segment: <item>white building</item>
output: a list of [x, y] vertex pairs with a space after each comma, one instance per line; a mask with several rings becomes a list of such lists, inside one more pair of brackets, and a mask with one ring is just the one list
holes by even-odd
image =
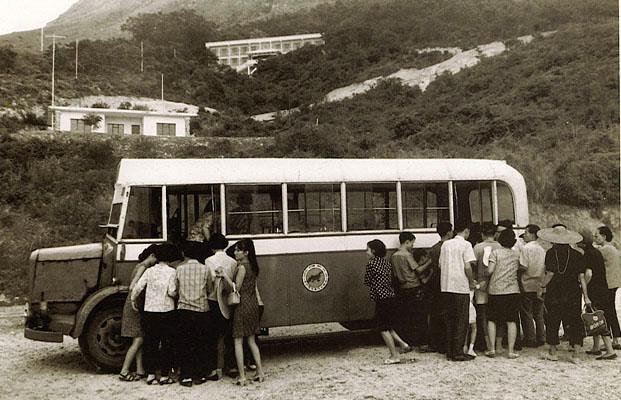
[[246, 67], [249, 61], [267, 57], [272, 55], [283, 54], [298, 49], [307, 44], [316, 45], [320, 45], [324, 44], [323, 36], [319, 33], [307, 34], [245, 39], [213, 42], [209, 42], [205, 43], [207, 50], [212, 51], [216, 56], [220, 64], [228, 65], [239, 71], [246, 69]]
[[[49, 108], [54, 111], [54, 130], [76, 133], [103, 133], [133, 135], [162, 136], [173, 136], [182, 137], [190, 135], [189, 124], [190, 118], [197, 117], [197, 113], [151, 111], [116, 109], [72, 107], [53, 106]], [[83, 121], [86, 115], [94, 114], [100, 117], [101, 121], [95, 126], [89, 126]]]

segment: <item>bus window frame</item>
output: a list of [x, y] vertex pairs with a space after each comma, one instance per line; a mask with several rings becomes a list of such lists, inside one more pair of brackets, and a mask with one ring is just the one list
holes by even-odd
[[510, 183], [504, 180], [500, 179], [493, 179], [494, 184], [493, 187], [495, 192], [494, 199], [497, 212], [495, 216], [498, 221], [498, 206], [497, 185], [498, 181], [503, 184], [507, 187], [511, 196], [512, 207], [513, 213], [512, 219], [513, 223], [513, 227], [517, 229], [525, 228], [526, 227], [521, 227], [517, 224], [517, 220], [516, 216], [517, 212], [516, 205], [516, 198], [514, 189]]
[[[397, 214], [397, 228], [393, 229], [364, 230], [356, 230], [344, 229], [342, 233], [363, 234], [388, 234], [402, 231], [401, 230], [402, 222], [399, 218], [399, 213], [398, 192], [396, 192], [397, 200], [395, 210]], [[345, 195], [341, 197], [345, 199], [345, 205], [347, 205], [347, 184], [358, 185], [356, 184], [364, 185], [368, 184], [372, 185], [377, 184], [391, 184], [391, 183], [395, 185], [395, 192], [397, 189], [397, 182], [400, 182], [396, 180], [394, 181], [366, 181], [348, 182], [344, 182], [345, 186]], [[346, 207], [342, 212], [345, 214], [349, 214]], [[390, 208], [382, 209], [383, 210], [390, 210]], [[348, 228], [347, 224], [344, 228]]]
[[[346, 233], [343, 217], [344, 217], [343, 206], [343, 199], [345, 187], [345, 182], [291, 182], [283, 184], [283, 207], [286, 207], [287, 217], [287, 222], [286, 227], [283, 223], [283, 230], [287, 236], [292, 237], [319, 236], [337, 236]], [[325, 231], [303, 232], [297, 232], [291, 233], [289, 232], [288, 217], [288, 184], [297, 185], [330, 185], [337, 186], [338, 184], [339, 190], [340, 200], [339, 204], [341, 208], [339, 209], [341, 224], [341, 231]]]
[[221, 232], [229, 239], [258, 238], [262, 239], [267, 238], [281, 238], [286, 236], [285, 217], [281, 215], [282, 227], [282, 232], [264, 233], [236, 234], [231, 234], [229, 235], [226, 229], [226, 216], [227, 208], [225, 191], [230, 187], [239, 186], [281, 186], [281, 206], [280, 211], [282, 214], [284, 207], [283, 201], [286, 201], [286, 193], [282, 186], [287, 184], [286, 183], [262, 182], [258, 182], [254, 183], [239, 183], [221, 184]]
[[[123, 198], [123, 207], [121, 211], [121, 217], [119, 223], [119, 228], [117, 232], [117, 243], [133, 243], [137, 244], [152, 243], [163, 243], [167, 241], [167, 225], [165, 208], [166, 194], [166, 185], [128, 185]], [[125, 222], [128, 205], [131, 192], [134, 187], [149, 188], [160, 188], [161, 194], [160, 210], [162, 221], [162, 238], [123, 238], [123, 233], [125, 229]]]
[[471, 180], [449, 181], [449, 208], [451, 224], [455, 225], [454, 214], [454, 184], [457, 182], [487, 182], [491, 183], [491, 192], [490, 192], [492, 203], [492, 220], [495, 225], [497, 225], [499, 221], [498, 197], [497, 184], [499, 181], [508, 188], [511, 196], [513, 207], [513, 214], [512, 219], [514, 228], [519, 228], [516, 222], [516, 204], [515, 200], [516, 198], [514, 190], [510, 183], [501, 179], [473, 179]]
[[[427, 180], [413, 181], [410, 180], [406, 181], [399, 181], [401, 191], [401, 184], [419, 184], [423, 185], [430, 184], [448, 184], [448, 200], [449, 222], [454, 225], [453, 195], [452, 184], [452, 180], [447, 181], [437, 180]], [[401, 218], [400, 223], [400, 231], [405, 230], [409, 232], [419, 232], [423, 233], [428, 232], [436, 232], [437, 227], [426, 227], [410, 228], [406, 228], [404, 224], [403, 218]], [[402, 197], [402, 191], [399, 192], [399, 197], [401, 197], [401, 206], [398, 201], [398, 208], [403, 216]], [[424, 209], [425, 213], [428, 209], [441, 209], [438, 207], [430, 207]]]

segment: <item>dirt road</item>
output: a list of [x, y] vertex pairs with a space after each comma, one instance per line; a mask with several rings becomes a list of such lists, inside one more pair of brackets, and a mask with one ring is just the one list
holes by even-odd
[[[118, 380], [116, 375], [96, 373], [83, 361], [76, 340], [65, 338], [65, 343], [59, 344], [34, 342], [23, 338], [22, 307], [0, 307], [0, 399], [111, 399], [115, 400], [215, 398], [238, 399], [504, 399], [577, 399], [594, 398], [621, 399], [621, 359], [605, 362], [588, 359], [578, 365], [569, 364], [569, 352], [561, 351], [561, 361], [555, 363], [537, 359], [543, 348], [525, 350], [517, 361], [502, 357], [491, 359], [480, 357], [469, 363], [449, 363], [439, 354], [409, 354], [417, 360], [398, 365], [386, 366], [381, 364], [387, 353], [373, 335], [343, 334], [312, 340], [277, 341], [263, 346], [262, 352], [267, 376], [266, 382], [242, 388], [232, 385], [230, 379], [207, 383], [198, 387], [186, 388], [176, 384], [167, 386], [149, 386], [142, 382], [125, 383]], [[320, 326], [288, 328], [273, 332], [279, 336], [316, 330], [327, 332], [340, 330], [336, 325], [325, 324]]]

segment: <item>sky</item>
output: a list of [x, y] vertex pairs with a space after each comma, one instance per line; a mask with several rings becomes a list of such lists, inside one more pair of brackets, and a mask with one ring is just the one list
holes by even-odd
[[43, 27], [47, 23], [53, 20], [69, 8], [73, 4], [79, 0], [0, 0], [0, 34], [4, 34], [19, 31], [30, 30]]

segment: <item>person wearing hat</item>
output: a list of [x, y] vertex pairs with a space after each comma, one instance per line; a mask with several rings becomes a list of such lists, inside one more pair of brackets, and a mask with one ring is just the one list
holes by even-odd
[[545, 261], [545, 275], [541, 287], [546, 289], [545, 305], [547, 312], [545, 317], [546, 327], [546, 342], [550, 347], [544, 358], [551, 361], [558, 361], [557, 350], [559, 343], [558, 333], [561, 321], [568, 329], [570, 345], [574, 348], [572, 362], [578, 362], [583, 340], [582, 323], [580, 317], [582, 307], [581, 302], [581, 296], [583, 296], [585, 305], [590, 305], [591, 301], [588, 295], [585, 274], [586, 270], [583, 255], [569, 245], [579, 243], [583, 238], [579, 233], [571, 231], [560, 225], [553, 228], [542, 229], [537, 233], [538, 237], [551, 243], [553, 247], [546, 252]]

